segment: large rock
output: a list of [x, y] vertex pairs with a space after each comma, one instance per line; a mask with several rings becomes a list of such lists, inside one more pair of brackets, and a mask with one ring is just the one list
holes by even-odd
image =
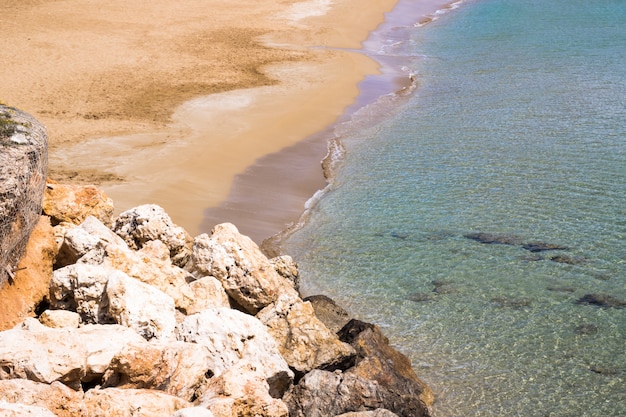
[[130, 248], [136, 250], [140, 249], [148, 242], [158, 240], [164, 243], [168, 248], [173, 264], [183, 267], [187, 262], [191, 254], [191, 248], [193, 240], [189, 234], [181, 227], [174, 224], [169, 216], [164, 209], [157, 205], [149, 204], [133, 208], [120, 214], [114, 223], [112, 229], [126, 241]]
[[325, 368], [332, 367], [347, 363], [355, 354], [354, 349], [349, 345], [340, 341], [337, 336], [328, 329], [315, 315], [313, 308], [310, 303], [302, 301], [299, 297], [288, 294], [284, 294], [279, 297], [276, 302], [265, 308], [257, 314], [257, 318], [267, 327], [270, 333], [278, 343], [280, 351], [290, 367], [301, 373], [305, 373], [316, 368]]
[[50, 287], [50, 304], [52, 308], [76, 311], [84, 323], [110, 323], [114, 322], [108, 314], [108, 301], [105, 296], [106, 285], [111, 276], [124, 275], [123, 272], [97, 265], [91, 265], [78, 263], [54, 271]]
[[177, 328], [178, 339], [187, 342], [194, 342], [207, 347], [215, 359], [214, 375], [218, 376], [238, 362], [243, 360], [254, 364], [263, 374], [269, 385], [272, 396], [278, 398], [288, 387], [293, 379], [294, 375], [281, 355], [276, 342], [268, 332], [264, 325], [256, 318], [232, 309], [219, 308], [206, 310], [186, 318]]
[[297, 295], [292, 283], [284, 277], [280, 276], [272, 264], [251, 239], [239, 233], [235, 226], [229, 223], [224, 223], [214, 227], [210, 235], [202, 234], [195, 239], [192, 254], [192, 271], [201, 276], [214, 276], [221, 282], [228, 295], [246, 311], [251, 314], [255, 314], [264, 307], [272, 303], [283, 293], [292, 293]]
[[48, 164], [47, 151], [47, 133], [45, 127], [31, 116], [17, 109], [0, 104], [0, 253], [0, 287], [12, 277], [13, 273], [28, 241], [30, 234], [39, 220], [41, 212], [41, 203], [46, 181]]
[[193, 302], [193, 293], [187, 282], [192, 279], [189, 273], [171, 263], [170, 252], [167, 246], [159, 240], [146, 242], [140, 251], [131, 250], [123, 239], [114, 233], [94, 217], [88, 217], [80, 226], [66, 231], [64, 241], [61, 247], [57, 261], [58, 266], [68, 265], [77, 262], [82, 263], [103, 265], [124, 272], [133, 278], [157, 288], [173, 298], [176, 306], [184, 312]]
[[428, 386], [417, 377], [408, 358], [397, 350], [390, 346], [389, 341], [382, 333], [378, 326], [353, 319], [338, 333], [342, 340], [351, 344], [357, 352], [355, 366], [347, 370], [346, 373], [351, 373], [376, 382], [379, 387], [379, 392], [383, 400], [383, 407], [401, 416], [426, 416], [430, 415], [429, 407], [434, 403], [434, 395]]
[[59, 184], [53, 181], [49, 180], [46, 187], [43, 202], [43, 212], [52, 218], [53, 224], [57, 224], [63, 222], [69, 222], [77, 225], [81, 223], [89, 216], [94, 216], [107, 225], [111, 225], [114, 208], [113, 201], [101, 190], [92, 185], [81, 185]]
[[192, 404], [180, 398], [155, 390], [122, 389], [114, 388], [107, 388], [105, 389], [93, 389], [86, 392], [84, 397], [84, 401], [86, 409], [86, 415], [90, 417], [170, 417], [177, 411], [185, 408], [192, 407]]
[[[75, 391], [60, 382], [54, 382], [51, 384], [45, 384], [23, 379], [0, 380], [0, 402], [5, 401], [11, 403], [18, 403], [30, 406], [35, 406], [44, 408], [50, 411], [57, 417], [80, 417], [86, 415], [83, 403], [82, 404], [83, 393], [79, 391]], [[4, 415], [1, 411], [0, 415]]]
[[198, 401], [200, 405], [211, 410], [215, 417], [229, 417], [233, 416], [248, 417], [288, 417], [288, 408], [282, 400], [274, 398], [269, 394], [269, 387], [261, 369], [254, 365], [244, 361], [240, 361], [231, 368], [211, 380], [207, 388]]
[[270, 262], [278, 273], [278, 274], [292, 282], [294, 289], [299, 293], [300, 280], [300, 276], [297, 264], [290, 255], [282, 255], [270, 259]]
[[14, 403], [0, 402], [0, 414], [4, 417], [56, 417], [53, 413], [46, 409], [42, 407], [25, 405], [24, 404]]
[[0, 330], [5, 330], [13, 327], [29, 316], [34, 316], [37, 305], [48, 295], [48, 289], [52, 273], [52, 268], [57, 251], [52, 228], [47, 217], [41, 216], [37, 225], [31, 234], [23, 256], [20, 261], [12, 279], [0, 287]]
[[[290, 417], [323, 417], [334, 416], [353, 411], [362, 411], [373, 410], [384, 407], [383, 399], [379, 392], [378, 384], [374, 381], [366, 379], [354, 374], [345, 374], [339, 371], [332, 372], [320, 370], [313, 370], [302, 378], [299, 383], [288, 391], [283, 398], [289, 407]], [[415, 417], [421, 414], [414, 414]]]
[[138, 343], [129, 344], [113, 358], [103, 377], [103, 387], [154, 389], [191, 401], [195, 400], [202, 392], [209, 379], [213, 376], [214, 358], [206, 347], [198, 344], [176, 341], [168, 343]]
[[35, 382], [50, 383], [59, 381], [74, 389], [79, 389], [82, 383], [99, 379], [102, 375], [113, 357], [129, 342], [143, 340], [131, 330], [120, 326], [87, 326], [76, 329], [53, 329], [42, 326], [31, 325], [0, 332], [0, 380], [15, 379], [28, 379]]
[[106, 294], [108, 303], [107, 316], [111, 318], [117, 323], [131, 328], [147, 340], [156, 339], [168, 339], [173, 338], [176, 324], [176, 312], [174, 302], [170, 297], [156, 288], [129, 277], [123, 273], [119, 272], [110, 276], [106, 286]]

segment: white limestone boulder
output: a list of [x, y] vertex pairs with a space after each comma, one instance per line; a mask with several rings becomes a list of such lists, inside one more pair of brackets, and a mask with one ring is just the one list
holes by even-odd
[[103, 387], [157, 389], [169, 394], [191, 401], [200, 395], [208, 381], [214, 374], [213, 370], [215, 359], [206, 347], [198, 344], [176, 341], [167, 343], [137, 343], [129, 344], [113, 358], [103, 377]]
[[238, 362], [242, 360], [250, 362], [260, 369], [270, 388], [273, 397], [280, 397], [289, 386], [293, 380], [294, 375], [281, 355], [275, 341], [261, 322], [254, 317], [233, 309], [218, 308], [206, 310], [188, 317], [177, 327], [177, 339], [187, 342], [194, 342], [207, 347], [215, 359], [214, 374], [218, 376]]
[[46, 409], [42, 407], [26, 405], [17, 403], [11, 403], [0, 401], [0, 415], [4, 417], [57, 417], [51, 411]]
[[129, 277], [125, 273], [118, 272], [110, 276], [106, 286], [106, 296], [108, 304], [107, 314], [114, 322], [131, 328], [147, 340], [156, 339], [168, 339], [173, 338], [176, 324], [176, 312], [174, 302], [170, 297], [156, 288]]
[[291, 282], [278, 274], [275, 268], [254, 242], [248, 237], [240, 234], [235, 226], [229, 223], [224, 223], [214, 227], [210, 235], [203, 234], [195, 238], [192, 254], [191, 270], [199, 276], [214, 276], [221, 282], [228, 295], [246, 311], [251, 314], [255, 314], [264, 307], [274, 302], [280, 294], [285, 293], [297, 294]]
[[82, 382], [89, 381], [100, 378], [114, 356], [129, 342], [140, 342], [144, 340], [130, 329], [119, 326], [86, 326], [76, 329], [54, 329], [40, 326], [25, 326], [5, 331], [0, 333], [0, 380], [15, 379], [25, 379], [48, 384], [59, 381], [74, 389], [79, 389]]
[[289, 413], [287, 406], [282, 400], [272, 397], [269, 393], [270, 388], [261, 370], [255, 365], [245, 361], [240, 361], [232, 367], [210, 381], [208, 386], [204, 393], [198, 400], [199, 404], [211, 410], [215, 417], [247, 416], [264, 417], [287, 417]]
[[306, 373], [313, 369], [327, 367], [347, 362], [357, 352], [348, 344], [340, 341], [316, 316], [311, 304], [289, 294], [285, 294], [280, 296], [276, 302], [260, 311], [256, 317], [267, 327], [269, 332], [278, 343], [280, 351], [290, 367], [302, 373]]
[[187, 263], [191, 253], [191, 247], [193, 240], [189, 234], [181, 227], [175, 225], [164, 209], [157, 205], [151, 204], [146, 204], [126, 211], [120, 214], [114, 222], [112, 230], [124, 239], [131, 249], [140, 250], [147, 242], [156, 241], [162, 241], [168, 248], [168, 252], [173, 264], [182, 267]]
[[191, 407], [189, 408], [181, 409], [174, 413], [171, 417], [215, 417], [211, 411], [204, 407]]
[[[42, 407], [52, 412], [52, 414], [58, 417], [77, 417], [86, 415], [83, 403], [82, 404], [83, 394], [81, 391], [76, 391], [59, 382], [54, 382], [51, 384], [46, 384], [23, 379], [0, 380], [0, 402], [17, 403], [30, 406]], [[4, 415], [0, 410], [0, 415]]]
[[93, 389], [86, 392], [84, 398], [84, 402], [86, 410], [86, 415], [90, 417], [171, 417], [176, 411], [194, 406], [192, 404], [180, 398], [169, 395], [161, 391], [153, 390], [131, 389], [107, 388], [105, 389]]

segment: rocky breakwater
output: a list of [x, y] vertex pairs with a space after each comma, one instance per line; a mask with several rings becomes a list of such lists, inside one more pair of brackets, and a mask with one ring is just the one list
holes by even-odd
[[49, 256], [48, 290], [41, 298], [34, 297], [27, 317], [16, 323], [4, 321], [5, 330], [0, 333], [0, 414], [71, 417], [78, 416], [229, 416], [318, 417], [339, 416], [429, 416], [433, 393], [415, 374], [407, 358], [393, 348], [377, 326], [355, 320], [326, 297], [312, 297], [305, 302], [298, 293], [298, 268], [289, 256], [268, 259], [251, 239], [240, 234], [233, 224], [217, 224], [211, 233], [193, 237], [173, 223], [163, 209], [154, 205], [139, 206], [112, 219], [112, 202], [98, 189], [49, 183], [44, 200], [43, 235], [30, 238], [42, 240]]

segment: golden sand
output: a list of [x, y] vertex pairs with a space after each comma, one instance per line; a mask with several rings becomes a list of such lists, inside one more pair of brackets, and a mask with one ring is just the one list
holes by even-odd
[[174, 220], [194, 234], [201, 222], [203, 210], [224, 201], [234, 177], [260, 157], [293, 144], [332, 123], [358, 95], [357, 84], [365, 75], [377, 72], [377, 64], [354, 51], [394, 5], [397, 0], [320, 0], [303, 2], [267, 0], [240, 2], [218, 0], [6, 0], [0, 3], [0, 61], [0, 101], [33, 114], [48, 127], [50, 140], [50, 176], [57, 180], [100, 184], [116, 203], [118, 212], [143, 203], [155, 203], [164, 207]]

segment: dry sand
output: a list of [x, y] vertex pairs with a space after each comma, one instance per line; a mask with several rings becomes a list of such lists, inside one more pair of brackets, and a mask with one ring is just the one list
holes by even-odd
[[176, 222], [194, 234], [202, 221], [203, 210], [224, 201], [234, 177], [260, 157], [290, 146], [333, 122], [358, 94], [357, 84], [365, 75], [377, 72], [377, 64], [360, 54], [352, 52], [381, 21], [397, 0], [316, 0], [303, 2], [267, 0], [244, 2], [215, 0], [6, 0], [0, 2], [0, 101], [33, 114], [48, 127], [50, 139], [50, 177], [59, 180], [100, 184], [115, 201], [118, 211], [149, 202], [162, 205]]

